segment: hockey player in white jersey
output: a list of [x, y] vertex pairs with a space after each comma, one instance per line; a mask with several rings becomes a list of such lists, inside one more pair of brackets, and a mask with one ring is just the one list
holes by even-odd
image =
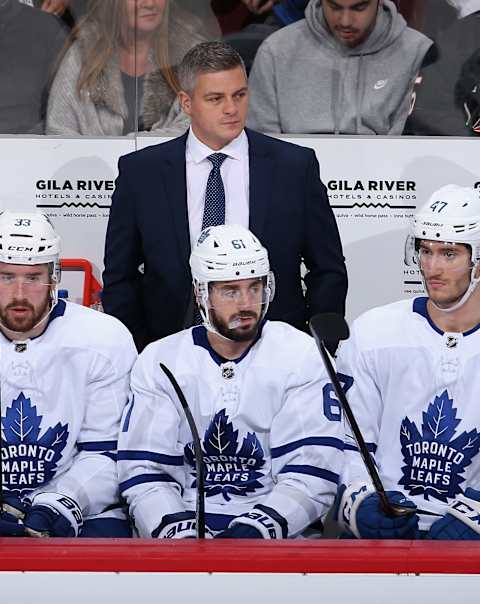
[[47, 217], [39, 212], [2, 212], [0, 216], [0, 377], [1, 399], [1, 491], [3, 512], [0, 521], [0, 535], [55, 536], [129, 536], [129, 525], [120, 508], [115, 458], [120, 419], [129, 396], [129, 373], [137, 354], [129, 331], [115, 318], [58, 298], [58, 285], [60, 278], [60, 241]]
[[416, 514], [407, 518], [387, 518], [383, 513], [353, 442], [346, 441], [346, 464], [342, 482], [345, 487], [339, 508], [339, 518], [344, 528], [359, 538], [383, 538], [480, 539], [480, 407], [478, 400], [480, 389], [480, 219], [480, 194], [478, 190], [449, 185], [438, 190], [415, 216], [412, 234], [406, 242], [406, 263], [419, 267], [428, 296], [405, 300], [368, 311], [354, 322], [350, 338], [340, 349], [337, 367], [345, 384], [349, 401], [376, 461], [380, 475], [393, 503], [405, 503], [405, 498], [417, 507]]
[[338, 408], [322, 408], [322, 389], [327, 387], [327, 378], [312, 338], [282, 322], [265, 321], [264, 317], [274, 292], [274, 278], [270, 271], [267, 252], [251, 232], [241, 226], [225, 225], [207, 228], [201, 233], [190, 259], [196, 297], [204, 323], [148, 345], [140, 356], [132, 372], [133, 401], [125, 412], [119, 440], [118, 462], [121, 492], [127, 500], [136, 529], [141, 537], [182, 538], [195, 536], [196, 475], [191, 432], [174, 390], [159, 365], [165, 364], [175, 376], [187, 399], [200, 434], [204, 456], [207, 536], [278, 539], [300, 535], [311, 523], [324, 516], [333, 502], [343, 458], [343, 431]]

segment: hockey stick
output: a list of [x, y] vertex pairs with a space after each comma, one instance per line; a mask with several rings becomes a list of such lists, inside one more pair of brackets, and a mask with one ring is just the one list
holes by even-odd
[[194, 419], [186, 399], [177, 381], [171, 371], [161, 362], [160, 366], [171, 383], [179, 399], [183, 409], [192, 434], [194, 447], [197, 487], [196, 514], [196, 526], [197, 538], [201, 539], [205, 539], [205, 483], [204, 470], [203, 453], [199, 434]]
[[359, 450], [374, 487], [379, 497], [381, 505], [385, 514], [390, 517], [399, 517], [408, 516], [416, 513], [418, 509], [393, 504], [389, 501], [374, 462], [370, 454], [360, 429], [351, 409], [325, 346], [326, 342], [333, 342], [348, 339], [349, 335], [349, 328], [343, 317], [335, 313], [316, 314], [309, 322], [310, 330], [315, 340], [336, 395], [341, 404], [355, 438]]

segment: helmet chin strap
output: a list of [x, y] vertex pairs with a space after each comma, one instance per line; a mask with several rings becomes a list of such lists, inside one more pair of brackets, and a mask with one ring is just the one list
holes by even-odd
[[[476, 273], [479, 262], [475, 261], [471, 270], [470, 284], [458, 302], [456, 302], [453, 306], [446, 308], [442, 308], [437, 305], [431, 298], [429, 298], [432, 305], [438, 310], [442, 312], [449, 313], [453, 312], [457, 310], [465, 304], [470, 297], [474, 291], [480, 280], [480, 277], [475, 277], [475, 273]], [[422, 270], [421, 273], [423, 284], [426, 291], [428, 292], [426, 285], [425, 279]]]

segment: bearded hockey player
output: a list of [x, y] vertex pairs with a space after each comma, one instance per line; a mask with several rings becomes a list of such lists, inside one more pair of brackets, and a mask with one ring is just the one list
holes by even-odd
[[349, 388], [347, 395], [365, 438], [373, 453], [383, 482], [393, 503], [410, 503], [417, 508], [415, 514], [407, 518], [387, 518], [382, 512], [355, 445], [346, 441], [346, 466], [342, 481], [346, 487], [340, 502], [339, 518], [344, 528], [357, 537], [384, 538], [480, 539], [480, 407], [478, 403], [480, 388], [480, 290], [480, 196], [477, 190], [450, 185], [437, 191], [415, 217], [412, 235], [406, 241], [406, 263], [419, 268], [428, 296], [405, 300], [369, 311], [354, 322], [351, 337], [340, 350], [337, 366]]
[[133, 341], [127, 329], [117, 320], [98, 312], [58, 298], [58, 286], [60, 279], [60, 241], [47, 217], [39, 212], [4, 212], [0, 216], [0, 345], [2, 509], [0, 535], [53, 536], [129, 536], [129, 527], [118, 503], [118, 484], [115, 460], [120, 419], [129, 395], [129, 372], [137, 355]]
[[270, 270], [267, 252], [251, 232], [241, 226], [225, 225], [205, 229], [199, 237], [190, 259], [196, 297], [204, 323], [148, 345], [140, 356], [132, 372], [133, 401], [126, 410], [120, 435], [118, 460], [121, 492], [126, 499], [139, 536], [159, 538], [182, 538], [195, 536], [196, 475], [191, 432], [174, 390], [160, 367], [161, 362], [173, 372], [188, 402], [201, 438], [204, 458], [207, 536], [277, 539], [299, 536], [311, 523], [324, 516], [333, 502], [343, 458], [343, 433], [338, 409], [322, 409], [322, 390], [327, 384], [326, 376], [312, 337], [282, 322], [266, 321], [264, 317], [274, 293], [274, 278]]

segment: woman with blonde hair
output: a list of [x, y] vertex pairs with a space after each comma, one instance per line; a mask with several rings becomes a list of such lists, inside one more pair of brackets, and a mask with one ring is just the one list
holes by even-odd
[[50, 92], [47, 115], [46, 134], [103, 136], [108, 135], [122, 135], [139, 130], [153, 130], [169, 135], [181, 134], [188, 126], [187, 117], [181, 112], [176, 96], [177, 88], [175, 68], [189, 48], [207, 38], [178, 8], [173, 0], [94, 0], [87, 15], [72, 32], [70, 44], [59, 67]]

